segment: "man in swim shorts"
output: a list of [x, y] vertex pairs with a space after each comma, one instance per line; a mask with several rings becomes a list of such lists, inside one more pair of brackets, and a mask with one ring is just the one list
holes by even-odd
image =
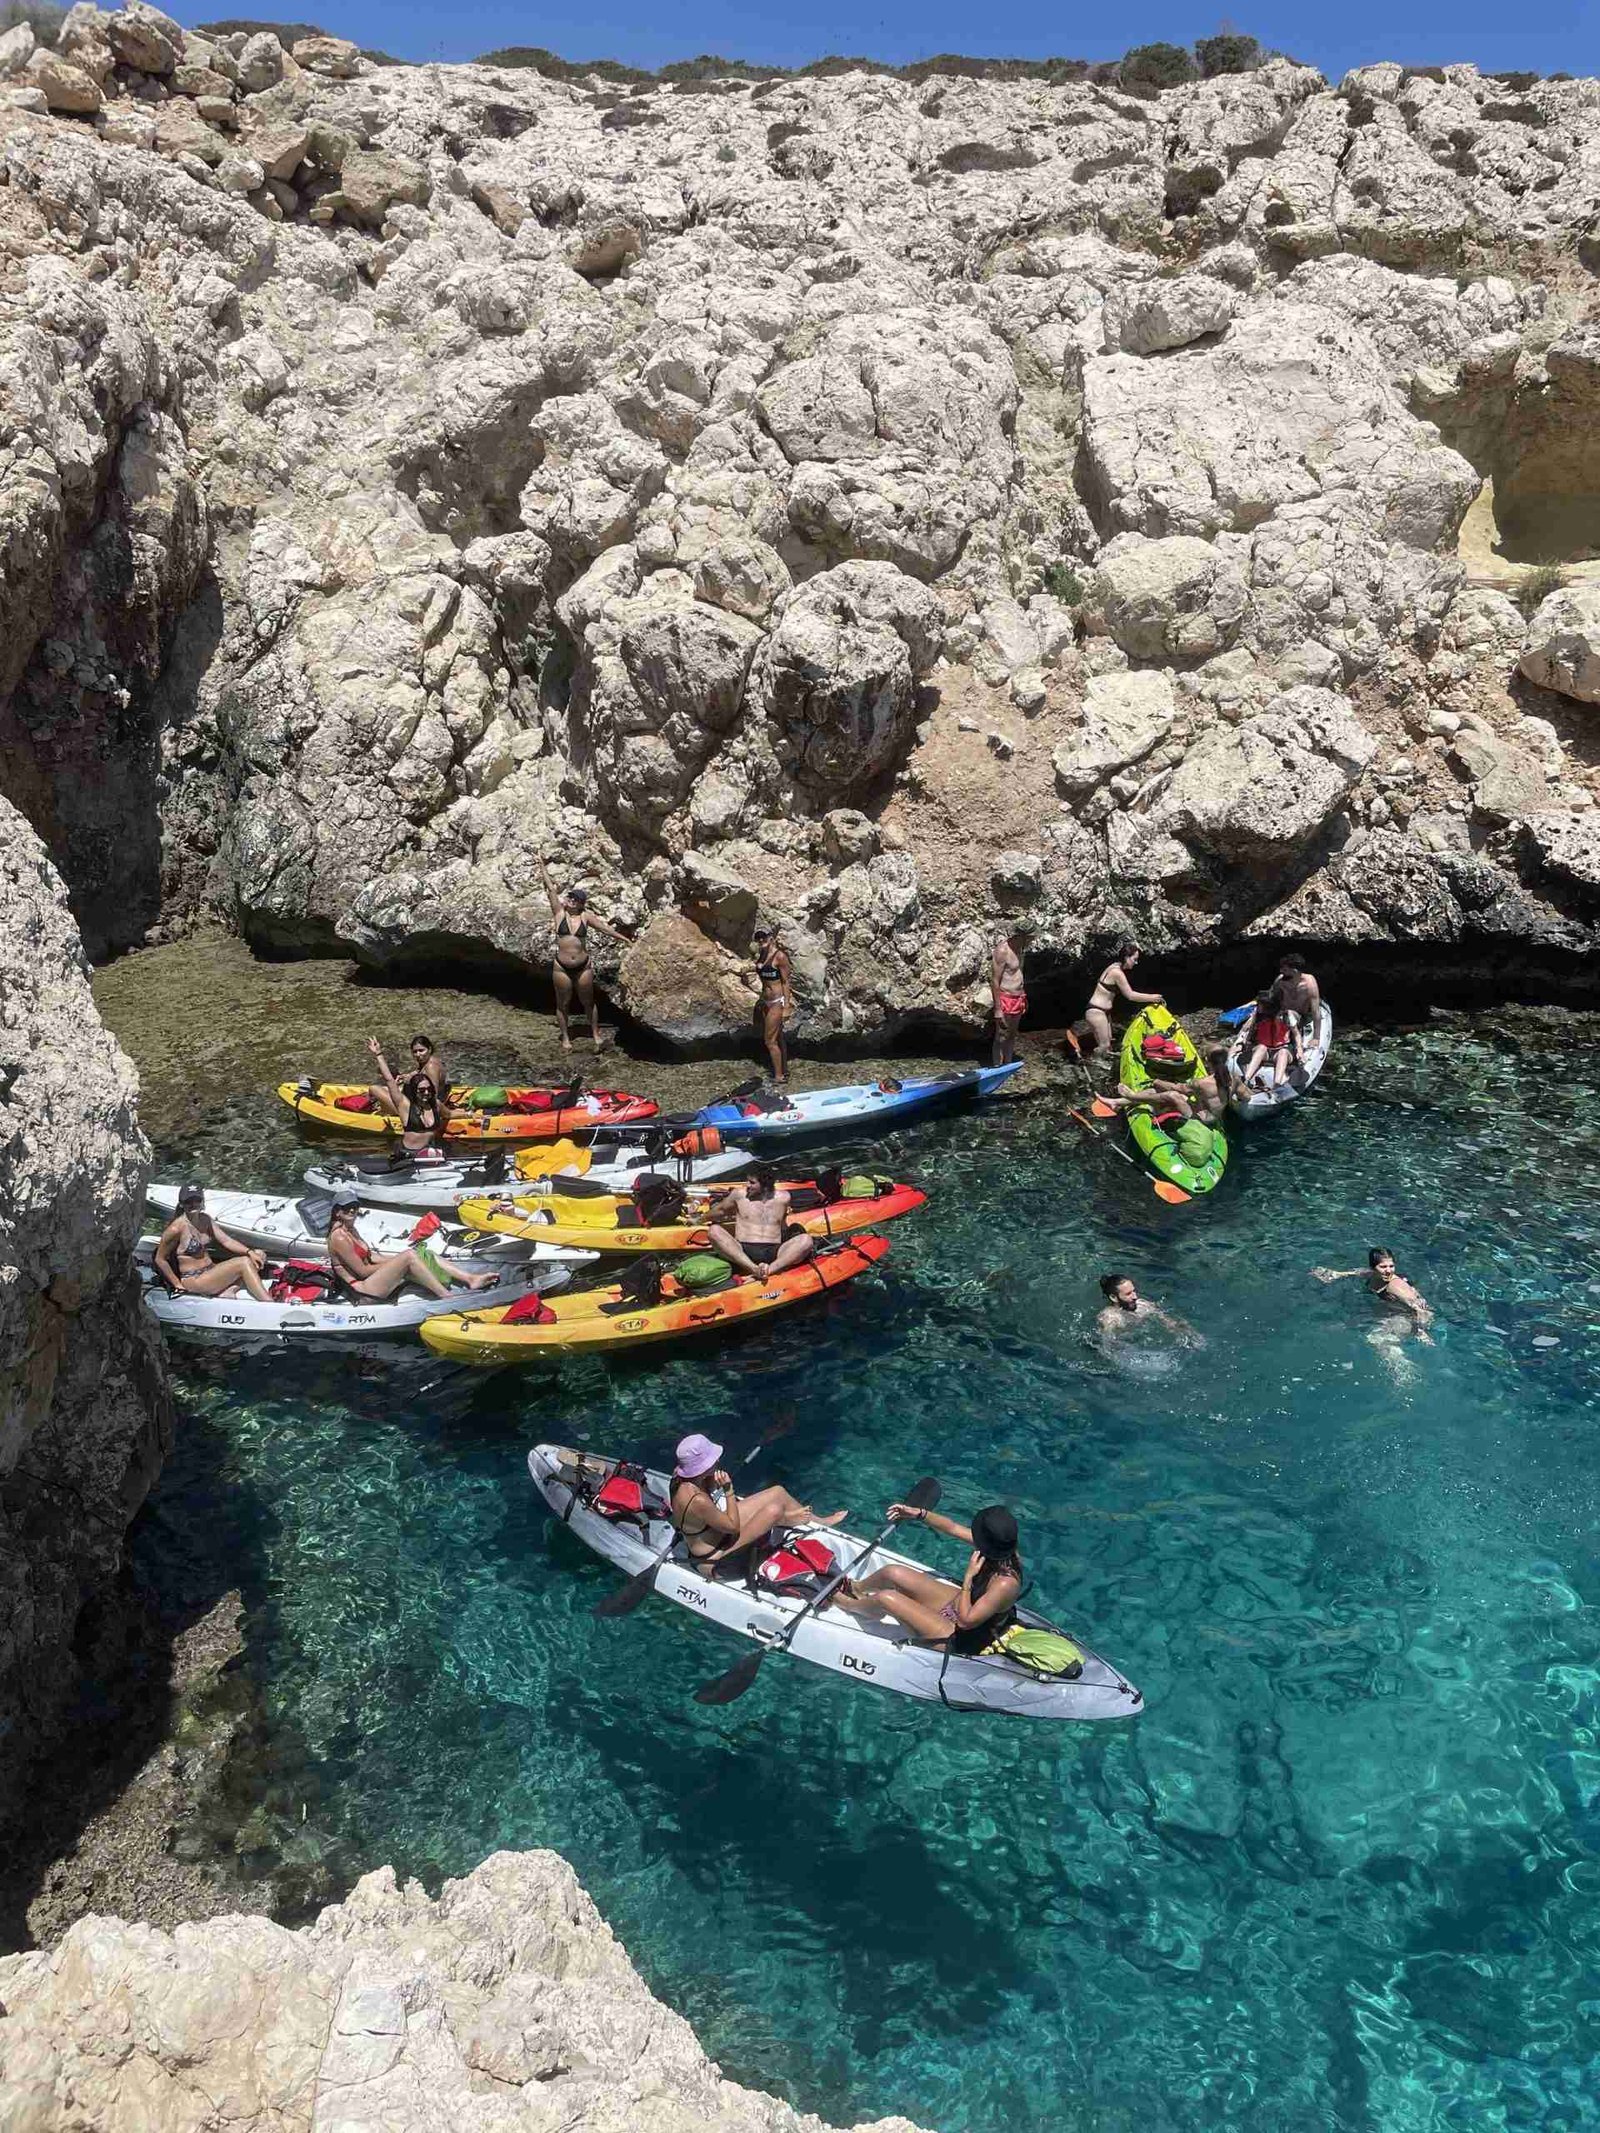
[[770, 1163], [756, 1164], [748, 1182], [735, 1185], [711, 1208], [710, 1244], [737, 1272], [761, 1279], [810, 1259], [816, 1250], [815, 1239], [800, 1229], [785, 1235], [791, 1197], [777, 1187], [775, 1170]]
[[1011, 1063], [1016, 1058], [1016, 1042], [1020, 1024], [1028, 1005], [1021, 959], [1032, 929], [1020, 920], [996, 935], [992, 950], [991, 982], [994, 1006], [993, 1064], [1000, 1065]]

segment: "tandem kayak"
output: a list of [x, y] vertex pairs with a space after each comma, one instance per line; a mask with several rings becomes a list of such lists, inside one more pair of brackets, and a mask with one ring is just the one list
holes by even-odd
[[424, 1341], [438, 1354], [477, 1365], [493, 1365], [573, 1352], [619, 1351], [730, 1328], [815, 1297], [864, 1273], [888, 1251], [887, 1241], [871, 1234], [820, 1251], [810, 1260], [762, 1280], [737, 1276], [724, 1288], [698, 1293], [686, 1292], [669, 1273], [663, 1277], [663, 1294], [659, 1303], [628, 1309], [620, 1286], [601, 1286], [556, 1299], [550, 1322], [508, 1321], [504, 1307], [478, 1307], [433, 1317], [422, 1329]]
[[[640, 1227], [635, 1202], [623, 1196], [571, 1198], [556, 1192], [548, 1196], [466, 1200], [458, 1209], [459, 1220], [470, 1230], [508, 1239], [524, 1240], [536, 1246], [585, 1247], [584, 1258], [599, 1253], [690, 1253], [709, 1246], [708, 1224], [715, 1193], [690, 1192], [680, 1219], [668, 1225]], [[926, 1204], [926, 1194], [911, 1185], [890, 1183], [873, 1196], [829, 1201], [817, 1207], [790, 1211], [789, 1225], [819, 1238], [842, 1236], [908, 1214]], [[813, 1189], [804, 1184], [785, 1184], [777, 1189], [791, 1193]]]
[[[1166, 1008], [1159, 1004], [1141, 1010], [1129, 1025], [1123, 1039], [1120, 1057], [1120, 1080], [1133, 1093], [1150, 1086], [1152, 1078], [1182, 1083], [1200, 1070], [1200, 1056], [1184, 1028]], [[1144, 1108], [1125, 1113], [1130, 1133], [1154, 1171], [1194, 1196], [1208, 1192], [1220, 1181], [1228, 1158], [1228, 1143], [1221, 1128], [1203, 1128], [1210, 1136], [1207, 1154], [1198, 1162], [1180, 1143], [1176, 1122], [1163, 1121]], [[1163, 1035], [1177, 1044], [1183, 1057], [1153, 1077], [1142, 1055], [1142, 1043], [1148, 1034]]]
[[[660, 1109], [654, 1101], [618, 1091], [589, 1091], [569, 1103], [539, 1111], [475, 1108], [452, 1112], [442, 1131], [446, 1142], [460, 1144], [549, 1141], [578, 1132], [611, 1132], [650, 1120]], [[349, 1109], [348, 1100], [370, 1098], [365, 1085], [315, 1081], [307, 1077], [280, 1085], [277, 1092], [303, 1125], [364, 1136], [399, 1135], [402, 1123], [394, 1113], [379, 1107]]]
[[[431, 1317], [458, 1312], [460, 1290], [438, 1300], [416, 1290], [402, 1290], [395, 1299], [381, 1303], [348, 1296], [330, 1300], [259, 1302], [242, 1293], [228, 1298], [169, 1293], [151, 1267], [139, 1268], [145, 1306], [166, 1331], [177, 1335], [242, 1340], [265, 1338], [365, 1341], [411, 1334]], [[559, 1287], [571, 1279], [571, 1266], [549, 1264], [508, 1274], [491, 1294], [505, 1304]]]
[[1326, 1001], [1319, 1006], [1316, 1029], [1306, 1044], [1303, 1064], [1292, 1067], [1288, 1079], [1279, 1086], [1244, 1085], [1239, 1078], [1246, 1054], [1242, 1032], [1229, 1051], [1228, 1066], [1231, 1080], [1230, 1105], [1240, 1115], [1247, 1118], [1266, 1117], [1288, 1106], [1311, 1089], [1326, 1062], [1333, 1038], [1333, 1019]]
[[[1102, 1721], [1136, 1716], [1143, 1708], [1142, 1693], [1074, 1635], [1084, 1663], [1078, 1679], [1042, 1679], [1006, 1656], [954, 1656], [912, 1640], [902, 1625], [825, 1606], [801, 1622], [788, 1648], [793, 1656], [858, 1685], [870, 1686], [959, 1711], [1063, 1721]], [[673, 1538], [666, 1512], [669, 1478], [664, 1472], [644, 1472], [641, 1511], [615, 1520], [595, 1505], [599, 1492], [619, 1463], [548, 1443], [536, 1446], [527, 1457], [531, 1478], [552, 1511], [586, 1545], [628, 1576], [646, 1570]], [[775, 1592], [741, 1575], [716, 1578], [689, 1564], [678, 1554], [660, 1565], [652, 1582], [656, 1595], [755, 1643], [770, 1643], [789, 1628], [806, 1604], [806, 1595]], [[810, 1526], [799, 1530], [821, 1541], [847, 1572], [870, 1544], [837, 1528]], [[926, 1570], [916, 1558], [882, 1546], [872, 1550], [872, 1565], [898, 1564]], [[1058, 1629], [1046, 1617], [1024, 1606], [1017, 1609], [1021, 1624], [1032, 1629]]]
[[[640, 1145], [613, 1147], [604, 1163], [595, 1162], [590, 1150], [566, 1139], [513, 1151], [501, 1145], [478, 1157], [416, 1163], [398, 1149], [392, 1158], [370, 1154], [328, 1159], [305, 1170], [305, 1183], [323, 1194], [354, 1184], [372, 1206], [450, 1215], [465, 1199], [507, 1190], [519, 1195], [558, 1189], [578, 1178], [586, 1189], [623, 1193], [664, 1159], [660, 1150]], [[748, 1169], [753, 1157], [747, 1149], [729, 1149], [695, 1159], [687, 1165], [689, 1182], [702, 1183]], [[683, 1176], [684, 1160], [670, 1157], [674, 1175]]]
[[992, 1096], [1022, 1068], [1022, 1061], [923, 1077], [802, 1092], [762, 1092], [759, 1100], [731, 1098], [706, 1107], [694, 1116], [695, 1126], [717, 1128], [725, 1139], [754, 1141], [783, 1140], [813, 1132], [887, 1128], [918, 1114]]
[[[421, 1243], [442, 1260], [466, 1271], [488, 1271], [535, 1262], [574, 1265], [596, 1260], [596, 1249], [565, 1249], [553, 1238], [467, 1238], [462, 1228], [435, 1223], [429, 1235], [416, 1235], [422, 1224], [400, 1211], [370, 1210], [360, 1214], [355, 1227], [362, 1242], [381, 1256]], [[298, 1258], [321, 1263], [328, 1259], [329, 1195], [310, 1197], [207, 1190], [205, 1211], [239, 1243], [265, 1252], [270, 1259]], [[149, 1204], [168, 1217], [176, 1212], [179, 1185], [151, 1183], [146, 1190]]]

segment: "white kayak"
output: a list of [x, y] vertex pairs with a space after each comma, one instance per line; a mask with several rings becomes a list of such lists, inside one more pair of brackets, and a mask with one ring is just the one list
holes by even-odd
[[[1261, 1077], [1246, 1087], [1239, 1077], [1247, 1056], [1244, 1032], [1236, 1037], [1229, 1051], [1230, 1105], [1240, 1115], [1247, 1118], [1267, 1117], [1294, 1102], [1312, 1087], [1326, 1062], [1333, 1038], [1333, 1019], [1326, 1001], [1319, 1008], [1315, 1031], [1305, 1046], [1303, 1064], [1292, 1065], [1286, 1082], [1261, 1086]], [[1261, 1069], [1261, 1076], [1270, 1073], [1270, 1065]]]
[[[827, 1606], [801, 1623], [788, 1650], [793, 1656], [849, 1680], [958, 1710], [1067, 1721], [1107, 1720], [1137, 1715], [1143, 1708], [1142, 1693], [1075, 1637], [1084, 1658], [1078, 1679], [1043, 1679], [1006, 1657], [956, 1656], [913, 1641], [902, 1625]], [[591, 1504], [618, 1463], [551, 1444], [540, 1444], [528, 1454], [529, 1472], [548, 1505], [583, 1542], [629, 1576], [647, 1569], [673, 1533], [665, 1514], [669, 1479], [663, 1472], [647, 1472], [643, 1481], [645, 1513], [628, 1523], [616, 1522]], [[678, 1555], [660, 1566], [654, 1578], [654, 1593], [702, 1619], [758, 1643], [769, 1643], [788, 1629], [805, 1605], [805, 1597], [755, 1588], [742, 1576], [718, 1580], [690, 1566]], [[841, 1530], [813, 1526], [803, 1530], [824, 1541], [847, 1571], [870, 1544]], [[872, 1567], [895, 1563], [927, 1568], [915, 1558], [881, 1546], [872, 1552]], [[1029, 1628], [1054, 1629], [1046, 1617], [1021, 1607], [1018, 1618]]]
[[[440, 1300], [415, 1290], [402, 1290], [394, 1300], [379, 1303], [346, 1296], [324, 1301], [258, 1302], [243, 1293], [225, 1298], [170, 1293], [148, 1265], [139, 1268], [146, 1307], [164, 1328], [174, 1334], [234, 1338], [307, 1338], [361, 1341], [410, 1334], [428, 1317], [460, 1312], [466, 1291], [457, 1288]], [[510, 1270], [497, 1287], [479, 1293], [483, 1302], [506, 1305], [529, 1293], [544, 1293], [571, 1280], [571, 1269], [560, 1265], [526, 1269], [514, 1278]]]
[[[570, 1191], [572, 1178], [582, 1178], [582, 1188], [607, 1193], [627, 1193], [639, 1175], [661, 1169], [681, 1178], [684, 1166], [668, 1153], [661, 1156], [639, 1145], [615, 1151], [613, 1160], [581, 1169], [576, 1165], [530, 1177], [520, 1175], [514, 1165], [488, 1166], [482, 1161], [449, 1160], [428, 1164], [388, 1164], [379, 1157], [349, 1160], [328, 1159], [305, 1170], [306, 1184], [321, 1194], [354, 1184], [371, 1205], [420, 1213], [450, 1214], [463, 1200], [494, 1191], [511, 1191], [520, 1195], [542, 1191]], [[695, 1159], [688, 1167], [688, 1182], [703, 1183], [747, 1169], [753, 1157], [747, 1148], [730, 1148], [720, 1153]]]
[[[326, 1262], [331, 1193], [302, 1196], [206, 1190], [206, 1212], [239, 1243], [266, 1252], [271, 1259], [294, 1258]], [[392, 1253], [420, 1240], [442, 1260], [468, 1271], [493, 1271], [534, 1261], [572, 1266], [599, 1259], [598, 1251], [531, 1245], [522, 1240], [467, 1232], [456, 1225], [442, 1225], [424, 1240], [413, 1238], [419, 1218], [395, 1210], [367, 1209], [356, 1221], [360, 1240], [378, 1254]], [[147, 1189], [148, 1204], [167, 1217], [176, 1213], [179, 1185], [151, 1183]], [[155, 1240], [141, 1239], [141, 1254]]]

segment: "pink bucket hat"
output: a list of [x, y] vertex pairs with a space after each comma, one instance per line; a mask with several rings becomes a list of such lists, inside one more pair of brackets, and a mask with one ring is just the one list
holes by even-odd
[[714, 1469], [723, 1454], [723, 1447], [713, 1442], [702, 1434], [694, 1433], [681, 1440], [676, 1447], [677, 1464], [674, 1470], [674, 1478], [695, 1478]]

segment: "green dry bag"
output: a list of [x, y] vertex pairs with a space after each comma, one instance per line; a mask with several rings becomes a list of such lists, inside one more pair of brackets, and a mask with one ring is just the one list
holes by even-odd
[[1070, 1639], [1058, 1633], [1014, 1626], [989, 1649], [990, 1654], [1001, 1654], [1041, 1678], [1076, 1680], [1083, 1672], [1084, 1654]]
[[1184, 1122], [1176, 1129], [1173, 1138], [1180, 1154], [1191, 1169], [1200, 1170], [1211, 1160], [1214, 1152], [1214, 1137], [1212, 1128], [1200, 1121], [1191, 1119]]
[[689, 1255], [678, 1262], [673, 1270], [680, 1285], [690, 1292], [701, 1293], [720, 1287], [732, 1279], [732, 1270], [728, 1262], [718, 1254], [706, 1252]]

